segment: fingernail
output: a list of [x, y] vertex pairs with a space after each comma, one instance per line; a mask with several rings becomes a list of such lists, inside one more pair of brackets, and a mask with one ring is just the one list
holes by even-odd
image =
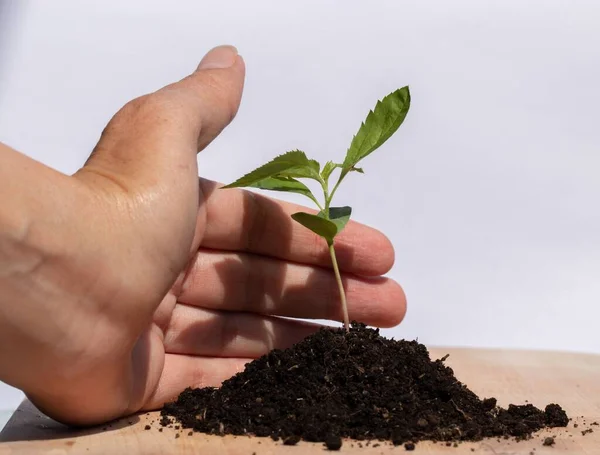
[[234, 46], [226, 45], [222, 45], [214, 48], [205, 55], [198, 66], [197, 70], [216, 69], [222, 69], [231, 67], [236, 61], [238, 54], [237, 50]]

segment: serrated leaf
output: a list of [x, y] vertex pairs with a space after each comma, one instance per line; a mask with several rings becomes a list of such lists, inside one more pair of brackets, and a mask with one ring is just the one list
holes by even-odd
[[[329, 220], [333, 222], [337, 226], [337, 231], [336, 235], [340, 233], [344, 228], [348, 222], [350, 218], [352, 210], [350, 206], [345, 206], [341, 207], [329, 207]], [[319, 212], [318, 216], [324, 217], [324, 212]]]
[[374, 110], [370, 111], [366, 119], [361, 125], [348, 150], [343, 165], [343, 171], [346, 173], [360, 161], [378, 148], [394, 134], [404, 120], [408, 112], [410, 105], [410, 92], [407, 86], [393, 92], [377, 102]]
[[293, 219], [318, 235], [324, 238], [329, 245], [331, 245], [338, 231], [338, 227], [334, 222], [320, 216], [302, 212], [298, 212], [291, 215]]
[[248, 186], [252, 187], [267, 190], [285, 192], [291, 192], [301, 194], [308, 197], [317, 203], [316, 199], [308, 187], [301, 182], [290, 177], [281, 177], [276, 175], [276, 176], [267, 178]]
[[304, 152], [296, 150], [278, 156], [272, 160], [240, 178], [234, 182], [221, 188], [247, 187], [267, 178], [272, 177], [278, 174], [291, 177], [309, 177], [318, 179], [320, 166], [315, 160], [311, 160], [307, 158]]
[[310, 178], [319, 181], [319, 164], [315, 161], [316, 165], [315, 167], [311, 166], [307, 166], [294, 168], [282, 172], [278, 174], [283, 177], [298, 178]]

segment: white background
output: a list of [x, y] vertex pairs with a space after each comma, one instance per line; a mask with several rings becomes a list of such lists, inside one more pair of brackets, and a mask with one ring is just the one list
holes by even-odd
[[[414, 103], [404, 125], [392, 140], [363, 163], [366, 175], [354, 175], [338, 194], [338, 203], [353, 205], [356, 219], [380, 228], [392, 238], [398, 257], [391, 275], [405, 286], [410, 308], [402, 326], [388, 332], [397, 337], [417, 338], [427, 344], [520, 347], [600, 352], [597, 328], [600, 315], [600, 127], [600, 3], [593, 1], [357, 1], [237, 1], [204, 2], [108, 1], [0, 2], [0, 140], [64, 172], [73, 172], [85, 159], [111, 115], [128, 100], [180, 78], [193, 69], [206, 50], [220, 43], [235, 43], [247, 62], [248, 77], [243, 105], [233, 125], [199, 158], [201, 174], [225, 182], [283, 151], [299, 147], [318, 159], [341, 159], [354, 132], [376, 99], [403, 85], [410, 84]], [[20, 396], [0, 385], [0, 409], [13, 406]]]

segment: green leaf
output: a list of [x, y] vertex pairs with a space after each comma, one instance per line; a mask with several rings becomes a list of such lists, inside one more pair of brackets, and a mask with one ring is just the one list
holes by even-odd
[[315, 180], [320, 181], [319, 176], [319, 164], [315, 161], [317, 164], [316, 168], [311, 166], [309, 167], [303, 167], [293, 168], [287, 171], [282, 172], [277, 175], [282, 177], [297, 178], [310, 178]]
[[294, 150], [278, 156], [269, 162], [263, 165], [232, 183], [221, 188], [247, 187], [267, 178], [279, 175], [286, 177], [307, 177], [319, 179], [319, 163], [306, 157], [305, 153], [298, 150]]
[[410, 105], [410, 95], [409, 88], [406, 86], [395, 91], [378, 101], [374, 110], [370, 111], [366, 119], [361, 125], [348, 150], [343, 165], [343, 172], [347, 173], [360, 161], [378, 148], [395, 133], [404, 120], [408, 112]]
[[[350, 218], [352, 210], [350, 206], [345, 206], [341, 207], [329, 207], [329, 220], [333, 222], [337, 226], [337, 231], [336, 235], [340, 233], [344, 228], [348, 222]], [[320, 211], [318, 216], [324, 217], [324, 213]]]
[[324, 238], [329, 245], [333, 244], [333, 240], [338, 231], [337, 225], [332, 221], [320, 216], [302, 212], [298, 212], [291, 215], [293, 219], [318, 235]]
[[248, 186], [266, 190], [297, 193], [306, 196], [318, 204], [315, 197], [308, 187], [301, 182], [290, 177], [273, 176], [259, 181]]
[[331, 161], [328, 161], [323, 168], [321, 172], [321, 177], [327, 182], [332, 172], [337, 168], [342, 166], [341, 164], [335, 163]]
[[303, 212], [299, 212], [292, 215], [293, 219], [325, 239], [330, 246], [333, 242], [335, 236], [343, 230], [350, 218], [352, 208], [347, 206], [342, 207], [329, 207], [329, 220], [322, 211], [315, 215], [310, 214]]

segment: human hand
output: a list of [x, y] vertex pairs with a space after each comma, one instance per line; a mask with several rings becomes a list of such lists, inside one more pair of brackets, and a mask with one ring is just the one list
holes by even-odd
[[[216, 385], [242, 368], [246, 362], [274, 348], [285, 348], [317, 329], [317, 325], [283, 317], [340, 320], [339, 299], [326, 245], [317, 237], [288, 217], [300, 207], [241, 190], [219, 190], [216, 183], [199, 178], [195, 154], [209, 144], [234, 117], [241, 99], [245, 63], [233, 48], [221, 47], [209, 52], [192, 76], [127, 104], [110, 122], [85, 166], [71, 177], [59, 173], [1, 146], [0, 189], [8, 188], [12, 192], [0, 215], [0, 378], [22, 389], [41, 410], [60, 421], [76, 424], [98, 423], [142, 410], [155, 409], [187, 387]], [[375, 230], [351, 221], [336, 244], [352, 319], [383, 327], [399, 324], [405, 313], [405, 298], [399, 284], [381, 276], [392, 267], [394, 252], [387, 237]]]

